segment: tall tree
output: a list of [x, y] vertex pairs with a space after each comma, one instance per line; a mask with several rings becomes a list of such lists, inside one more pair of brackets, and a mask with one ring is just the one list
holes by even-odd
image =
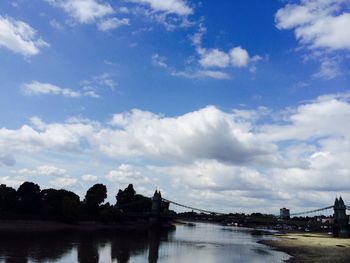
[[42, 202], [41, 201], [41, 191], [39, 185], [36, 184], [31, 182], [25, 182], [17, 189], [17, 194], [19, 202], [20, 209], [25, 213], [32, 213], [30, 214], [36, 213], [40, 211]]
[[95, 213], [98, 211], [99, 205], [103, 203], [107, 196], [107, 189], [105, 185], [101, 184], [96, 184], [89, 188], [85, 196], [85, 198], [84, 202], [88, 213]]

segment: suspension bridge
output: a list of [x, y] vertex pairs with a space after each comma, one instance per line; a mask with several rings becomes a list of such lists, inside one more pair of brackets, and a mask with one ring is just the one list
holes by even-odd
[[[123, 210], [127, 211], [129, 206], [137, 206], [145, 202], [145, 198], [150, 206], [151, 204], [151, 210], [143, 210], [135, 211], [129, 210], [128, 215], [132, 215], [138, 217], [148, 217], [152, 225], [159, 225], [162, 221], [177, 216], [168, 213], [170, 204], [174, 206], [198, 212], [202, 215], [207, 214], [211, 216], [211, 218], [216, 216], [228, 219], [233, 218], [227, 213], [200, 208], [186, 204], [184, 204], [162, 197], [160, 192], [156, 190], [153, 197], [145, 197], [142, 199], [118, 206]], [[289, 209], [281, 208], [281, 213], [279, 218], [276, 216], [259, 214], [266, 219], [266, 217], [274, 218], [273, 221], [277, 224], [279, 219], [285, 220], [291, 220], [285, 222], [294, 222], [289, 218], [322, 212], [333, 209], [333, 216], [331, 217], [333, 233], [336, 236], [348, 237], [350, 234], [349, 218], [346, 214], [346, 210], [350, 210], [350, 206], [345, 205], [343, 200], [341, 197], [335, 199], [334, 205], [331, 205], [320, 208], [289, 213]], [[288, 210], [287, 217], [283, 214], [283, 210]], [[248, 216], [250, 219], [255, 217]], [[295, 221], [300, 219], [294, 219]], [[262, 222], [267, 222], [267, 220]]]
[[[332, 222], [333, 235], [336, 237], [349, 237], [350, 235], [349, 217], [346, 213], [346, 210], [350, 210], [350, 206], [345, 205], [344, 201], [343, 201], [342, 197], [335, 199], [334, 205], [332, 205], [316, 209], [302, 211], [289, 214], [287, 218], [305, 215], [323, 212], [329, 210], [333, 209], [333, 224]], [[168, 199], [162, 198], [160, 192], [156, 192], [155, 196], [157, 200], [161, 203], [162, 202], [166, 202], [170, 204], [194, 211], [199, 211], [197, 212], [213, 215], [226, 215], [228, 214], [219, 212], [215, 211], [212, 211], [191, 206], [172, 201]], [[153, 196], [153, 201], [155, 200]], [[152, 209], [154, 208], [152, 205]]]
[[[164, 198], [162, 198], [162, 201], [175, 205], [175, 206], [183, 208], [188, 209], [202, 213], [214, 215], [224, 215], [228, 213], [226, 213], [198, 208], [191, 206], [183, 204]], [[298, 216], [311, 214], [318, 213], [324, 211], [333, 209], [334, 211], [334, 205], [330, 205], [322, 208], [320, 208], [309, 210], [302, 211], [293, 213], [290, 213], [290, 216]], [[345, 209], [350, 211], [350, 206], [345, 205]]]

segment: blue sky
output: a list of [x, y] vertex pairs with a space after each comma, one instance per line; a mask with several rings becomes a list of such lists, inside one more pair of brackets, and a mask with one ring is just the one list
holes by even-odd
[[0, 182], [16, 187], [25, 180], [34, 181], [45, 187], [65, 187], [84, 195], [88, 187], [97, 182], [105, 183], [109, 190], [109, 200], [114, 202], [114, 193], [132, 182], [140, 193], [151, 195], [155, 188], [161, 189], [167, 198], [208, 209], [227, 211], [255, 211], [261, 209], [272, 212], [283, 206], [299, 209], [330, 204], [337, 194], [350, 199], [350, 167], [347, 161], [350, 156], [350, 107], [349, 98], [350, 4], [348, 0], [254, 1], [117, 0], [19, 0], [0, 2], [0, 129]]

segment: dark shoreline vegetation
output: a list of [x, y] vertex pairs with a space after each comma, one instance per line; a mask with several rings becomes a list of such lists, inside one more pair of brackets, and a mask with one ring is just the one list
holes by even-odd
[[[131, 183], [124, 190], [120, 189], [116, 194], [116, 204], [104, 203], [107, 196], [107, 189], [105, 185], [101, 184], [96, 184], [88, 189], [82, 201], [78, 195], [73, 192], [62, 189], [57, 190], [52, 188], [41, 190], [39, 185], [31, 182], [24, 182], [17, 190], [2, 184], [0, 186], [0, 230], [8, 228], [15, 229], [15, 222], [18, 227], [24, 229], [29, 229], [31, 223], [33, 229], [37, 228], [37, 224], [48, 227], [50, 221], [52, 229], [58, 227], [58, 223], [73, 225], [78, 228], [86, 229], [103, 228], [104, 225], [113, 226], [117, 228], [121, 227], [147, 227], [151, 220], [152, 216], [160, 217], [163, 224], [168, 225], [175, 220], [211, 222], [226, 225], [234, 225], [253, 228], [259, 227], [269, 229], [282, 230], [286, 224], [291, 229], [309, 229], [315, 231], [321, 231], [320, 224], [315, 218], [304, 217], [296, 217], [286, 220], [282, 220], [275, 216], [268, 214], [255, 213], [247, 214], [242, 213], [214, 214], [197, 213], [193, 211], [178, 213], [169, 209], [169, 202], [164, 201], [161, 197], [160, 192], [156, 191], [155, 195], [159, 195], [158, 207], [156, 215], [152, 209], [152, 198], [147, 197], [136, 193]], [[331, 226], [327, 223], [327, 229]]]
[[[79, 196], [73, 192], [62, 189], [45, 189], [41, 190], [39, 185], [31, 182], [24, 182], [17, 190], [4, 184], [0, 185], [0, 218], [3, 226], [10, 222], [16, 222], [23, 225], [25, 221], [37, 222], [41, 224], [44, 222], [53, 221], [68, 224], [75, 224], [85, 222], [93, 222], [103, 224], [117, 224], [128, 223], [142, 219], [146, 222], [151, 213], [152, 207], [152, 199], [136, 193], [132, 184], [123, 190], [119, 189], [115, 204], [104, 203], [107, 196], [107, 189], [105, 185], [101, 184], [96, 184], [87, 190], [85, 197], [82, 201]], [[169, 210], [169, 203], [161, 201], [161, 211], [162, 215], [170, 215], [175, 212]], [[86, 223], [85, 227], [96, 227], [96, 224], [90, 224]]]

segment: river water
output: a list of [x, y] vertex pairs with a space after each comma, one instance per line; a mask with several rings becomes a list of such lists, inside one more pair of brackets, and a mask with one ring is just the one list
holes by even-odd
[[76, 262], [83, 263], [163, 263], [202, 263], [241, 262], [257, 263], [266, 262], [283, 262], [288, 258], [287, 254], [273, 250], [266, 246], [256, 243], [258, 240], [271, 238], [270, 235], [248, 229], [232, 227], [225, 227], [218, 225], [197, 222], [195, 226], [177, 225], [176, 230], [168, 232], [155, 232], [151, 231], [141, 232], [128, 231], [124, 232], [107, 231], [91, 232], [76, 232], [72, 231], [66, 232], [32, 233], [0, 234], [0, 262], [12, 263], [45, 262], [72, 263]]

